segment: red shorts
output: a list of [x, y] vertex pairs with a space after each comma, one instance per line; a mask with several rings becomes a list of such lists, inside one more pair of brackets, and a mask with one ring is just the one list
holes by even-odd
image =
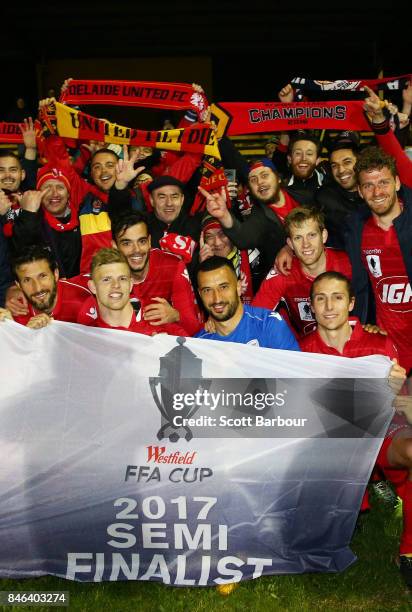
[[396, 468], [390, 465], [388, 458], [388, 450], [395, 434], [399, 432], [399, 428], [390, 435], [384, 439], [376, 461], [376, 465], [383, 474], [386, 480], [390, 481], [394, 485], [397, 495], [402, 498], [404, 486], [409, 477], [409, 470], [405, 468]]

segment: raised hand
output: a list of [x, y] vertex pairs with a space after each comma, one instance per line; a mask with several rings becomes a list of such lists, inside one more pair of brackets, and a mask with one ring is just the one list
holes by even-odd
[[37, 154], [36, 137], [36, 131], [35, 131], [33, 119], [30, 117], [25, 119], [21, 130], [23, 136], [23, 140], [25, 147], [25, 158], [33, 160], [36, 159]]
[[364, 85], [364, 89], [367, 94], [364, 103], [364, 110], [368, 115], [372, 123], [381, 123], [385, 120], [385, 116], [383, 113], [383, 106], [384, 104], [373, 90], [368, 87], [369, 86]]
[[204, 241], [204, 237], [203, 230], [200, 235], [199, 248], [200, 246], [199, 255], [199, 261], [200, 263], [213, 256], [213, 251], [209, 245]]
[[145, 169], [145, 166], [141, 166], [135, 169], [133, 165], [137, 162], [138, 151], [134, 151], [129, 155], [128, 149], [127, 145], [123, 145], [123, 159], [119, 159], [116, 166], [116, 178], [115, 187], [120, 190], [125, 189], [131, 181], [135, 179], [137, 175]]
[[20, 207], [24, 210], [35, 213], [40, 209], [42, 199], [45, 194], [47, 194], [51, 187], [46, 187], [43, 191], [29, 190], [24, 193], [20, 200]]
[[28, 307], [28, 303], [21, 289], [16, 285], [12, 285], [7, 289], [5, 299], [5, 304], [6, 308], [11, 312], [13, 316], [25, 315], [29, 313]]
[[230, 213], [227, 207], [226, 200], [225, 187], [221, 188], [220, 192], [210, 193], [199, 186], [198, 189], [201, 194], [205, 197], [207, 209], [210, 215], [219, 220], [223, 227], [230, 228], [233, 226], [233, 221]]
[[0, 216], [2, 216], [6, 214], [11, 207], [12, 203], [8, 196], [4, 191], [0, 189]]
[[74, 78], [69, 78], [65, 80], [61, 87], [61, 94], [63, 94], [67, 89], [70, 83], [73, 79]]
[[278, 94], [279, 100], [283, 103], [289, 103], [293, 102], [294, 98], [294, 91], [292, 86], [290, 83], [283, 87]]
[[287, 277], [290, 273], [291, 267], [292, 267], [293, 251], [287, 244], [281, 248], [276, 257], [275, 261], [275, 265], [279, 272]]
[[[409, 81], [406, 88], [402, 90], [402, 97], [404, 105], [408, 105], [409, 107], [409, 113], [410, 111], [410, 107], [412, 107], [412, 81]], [[403, 110], [404, 113], [407, 110]]]

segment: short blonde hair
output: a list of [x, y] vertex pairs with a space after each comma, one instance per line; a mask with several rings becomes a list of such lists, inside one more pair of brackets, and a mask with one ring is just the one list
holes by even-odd
[[116, 249], [110, 248], [103, 248], [96, 252], [92, 260], [91, 267], [91, 276], [93, 277], [96, 270], [100, 267], [104, 265], [116, 263], [121, 263], [125, 264], [129, 269], [128, 264], [126, 259], [121, 252]]
[[288, 237], [291, 237], [291, 226], [299, 227], [305, 222], [309, 220], [314, 220], [318, 225], [321, 233], [325, 228], [324, 215], [319, 210], [313, 207], [312, 208], [296, 207], [286, 216], [284, 224], [285, 231]]

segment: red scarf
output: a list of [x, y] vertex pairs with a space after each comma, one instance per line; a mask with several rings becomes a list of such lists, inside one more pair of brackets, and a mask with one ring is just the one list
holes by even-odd
[[43, 214], [46, 221], [49, 226], [53, 229], [59, 232], [66, 232], [72, 230], [79, 225], [79, 223], [77, 211], [70, 210], [71, 215], [70, 219], [67, 223], [63, 223], [57, 218], [50, 214], [47, 210], [43, 208]]
[[92, 80], [71, 80], [67, 88], [60, 97], [60, 102], [77, 105], [98, 104], [103, 104], [129, 106], [137, 106], [149, 108], [159, 108], [177, 110], [183, 110], [190, 109], [195, 111], [202, 121], [208, 106], [208, 102], [205, 95], [194, 90], [192, 85], [187, 84], [144, 81]]
[[0, 122], [0, 143], [9, 143], [18, 144], [23, 143], [23, 138], [21, 128], [25, 124], [21, 123], [5, 122]]
[[363, 111], [363, 101], [334, 101], [332, 102], [296, 102], [290, 103], [268, 102], [260, 102], [252, 103], [240, 102], [234, 103], [226, 102], [217, 104], [221, 116], [222, 110], [226, 115], [223, 121], [228, 120], [227, 136], [251, 133], [279, 131], [287, 131], [299, 129], [312, 129], [349, 130], [370, 131], [370, 125]]
[[[214, 158], [208, 157], [210, 158], [204, 158], [201, 169], [201, 177], [199, 185], [210, 194], [220, 190], [222, 186], [225, 188], [226, 196], [226, 201], [229, 209], [231, 206], [231, 201], [227, 189], [228, 182], [222, 165], [217, 163]], [[190, 212], [191, 216], [204, 210], [206, 206], [206, 198], [199, 192], [196, 193]]]
[[333, 81], [315, 80], [299, 77], [294, 77], [291, 81], [292, 85], [297, 89], [309, 92], [318, 91], [361, 91], [365, 85], [374, 90], [392, 91], [403, 89], [412, 78], [412, 74], [401, 75], [401, 76], [381, 78], [372, 80], [368, 79], [356, 80], [337, 80]]

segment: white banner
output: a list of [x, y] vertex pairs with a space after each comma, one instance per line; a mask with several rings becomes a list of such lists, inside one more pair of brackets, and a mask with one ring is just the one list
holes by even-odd
[[159, 335], [152, 338], [131, 333], [97, 329], [56, 322], [41, 330], [31, 330], [10, 321], [0, 324], [0, 577], [20, 578], [46, 574], [86, 581], [117, 580], [158, 580], [167, 584], [203, 586], [254, 578], [264, 574], [343, 570], [355, 559], [349, 545], [363, 493], [391, 415], [391, 394], [385, 380], [391, 363], [380, 355], [353, 360], [232, 344]]

